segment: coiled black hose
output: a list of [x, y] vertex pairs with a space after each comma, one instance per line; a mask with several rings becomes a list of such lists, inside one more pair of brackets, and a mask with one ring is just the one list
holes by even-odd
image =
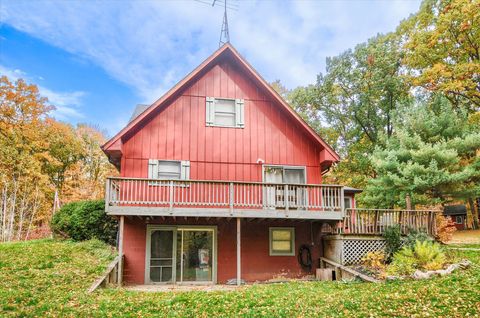
[[306, 271], [311, 271], [312, 269], [312, 259], [310, 247], [306, 244], [302, 244], [299, 248], [298, 255], [298, 261], [302, 268]]

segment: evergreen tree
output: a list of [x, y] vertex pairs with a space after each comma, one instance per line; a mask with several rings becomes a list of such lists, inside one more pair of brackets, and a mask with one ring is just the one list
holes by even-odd
[[397, 131], [385, 143], [384, 147], [378, 146], [371, 157], [372, 164], [377, 174], [375, 179], [370, 180], [365, 192], [364, 202], [371, 206], [390, 208], [396, 206], [405, 207], [405, 198], [408, 194], [412, 199], [413, 204], [434, 204], [443, 203], [453, 199], [465, 199], [480, 195], [480, 127], [471, 123], [466, 112], [458, 109], [454, 109], [449, 101], [443, 97], [437, 97], [429, 106], [422, 103], [413, 107], [401, 115], [397, 121]]

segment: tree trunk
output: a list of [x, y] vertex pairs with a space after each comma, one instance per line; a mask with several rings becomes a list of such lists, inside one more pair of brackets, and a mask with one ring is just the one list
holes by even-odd
[[2, 226], [0, 235], [0, 239], [1, 241], [5, 241], [6, 237], [6, 229], [7, 209], [7, 193], [8, 189], [6, 181], [5, 183], [2, 194]]
[[472, 198], [468, 198], [468, 202], [472, 216], [472, 225], [473, 229], [478, 229], [479, 227], [478, 213], [475, 208], [474, 200]]
[[53, 205], [52, 218], [57, 211], [60, 207], [59, 198], [58, 188], [55, 188], [54, 199]]
[[31, 228], [34, 221], [34, 219], [38, 206], [38, 187], [37, 185], [35, 192], [35, 198], [33, 204], [32, 214], [31, 214], [29, 223], [25, 237], [25, 241], [28, 240]]
[[17, 241], [21, 240], [22, 233], [23, 231], [23, 227], [25, 214], [27, 209], [26, 210], [27, 202], [26, 204], [27, 198], [27, 183], [25, 183], [25, 186], [24, 191], [22, 195], [22, 198], [20, 206], [19, 215], [19, 223], [18, 225], [16, 239]]
[[408, 210], [412, 210], [412, 207], [411, 198], [410, 194], [407, 194], [405, 198], [406, 202], [406, 209]]
[[13, 183], [14, 188], [13, 192], [13, 196], [11, 199], [11, 213], [9, 217], [10, 217], [8, 225], [8, 232], [7, 241], [11, 241], [13, 239], [14, 229], [14, 225], [16, 209], [16, 204], [18, 185], [18, 183], [14, 178]]

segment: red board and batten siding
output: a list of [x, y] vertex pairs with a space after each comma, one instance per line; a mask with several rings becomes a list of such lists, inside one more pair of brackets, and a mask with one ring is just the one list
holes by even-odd
[[[322, 147], [304, 132], [300, 124], [293, 120], [257, 86], [234, 63], [221, 59], [218, 63], [208, 70], [168, 105], [124, 142], [120, 173], [125, 177], [148, 177], [148, 159], [190, 160], [190, 179], [211, 180], [262, 181], [262, 166], [256, 162], [260, 158], [267, 164], [307, 166], [307, 184], [321, 184], [320, 152]], [[205, 120], [205, 98], [210, 97], [245, 99], [245, 128], [207, 127]]]
[[[250, 222], [242, 221], [241, 256], [242, 279], [248, 282], [261, 281], [277, 278], [298, 278], [314, 274], [314, 270], [321, 251], [321, 241], [318, 223], [312, 224], [308, 222], [296, 222], [289, 220], [282, 221], [260, 222]], [[146, 225], [142, 219], [125, 219], [125, 227], [124, 238], [126, 250], [124, 277], [126, 284], [144, 284], [146, 248]], [[217, 227], [217, 283], [225, 283], [229, 280], [236, 277], [236, 222], [223, 220], [219, 221], [213, 221], [188, 219], [188, 221], [182, 220], [181, 225], [212, 225]], [[303, 244], [311, 245], [312, 259], [315, 263], [311, 271], [304, 271], [298, 263], [296, 256], [269, 256], [269, 228], [273, 227], [295, 227], [295, 252]], [[161, 222], [149, 224], [175, 225], [171, 218]]]

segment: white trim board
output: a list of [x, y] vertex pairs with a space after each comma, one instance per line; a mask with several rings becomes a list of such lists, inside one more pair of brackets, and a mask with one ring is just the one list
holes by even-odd
[[330, 220], [334, 221], [343, 219], [343, 213], [340, 211], [322, 211], [288, 210], [244, 209], [234, 209], [234, 210], [218, 208], [219, 209], [195, 208], [175, 208], [171, 209], [167, 207], [150, 207], [128, 206], [109, 206], [106, 213], [110, 215], [153, 216], [186, 217], [220, 217], [233, 218], [237, 217], [242, 218], [257, 218], [280, 219], [324, 220]]

